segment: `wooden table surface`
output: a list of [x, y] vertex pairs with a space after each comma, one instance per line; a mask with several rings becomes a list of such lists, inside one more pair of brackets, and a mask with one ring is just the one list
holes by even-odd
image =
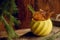
[[[30, 32], [26, 34], [19, 39], [22, 40], [41, 40], [46, 37], [38, 37], [34, 35]], [[56, 27], [54, 26], [51, 34], [47, 36], [47, 38], [54, 33], [58, 32], [60, 29], [60, 27]], [[60, 40], [60, 38], [56, 38], [55, 40]]]
[[[51, 34], [46, 36], [47, 37], [38, 37], [34, 35], [34, 34], [29, 31], [29, 32], [22, 36], [18, 39], [16, 40], [42, 40], [43, 38], [47, 38], [53, 34], [54, 33], [58, 32], [60, 29], [60, 27], [58, 27], [54, 26]], [[60, 40], [60, 38], [56, 38], [55, 40]], [[1, 40], [5, 40], [5, 38], [1, 38], [3, 39], [0, 39]], [[14, 40], [15, 40], [15, 39], [14, 38]]]

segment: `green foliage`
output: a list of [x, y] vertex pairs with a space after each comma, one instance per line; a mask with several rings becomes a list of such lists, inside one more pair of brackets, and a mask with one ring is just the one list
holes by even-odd
[[[8, 33], [8, 37], [9, 39], [7, 40], [11, 40], [13, 38], [19, 37], [18, 36], [15, 32], [12, 26], [12, 23], [15, 23], [16, 25], [20, 24], [18, 23], [18, 19], [17, 21], [16, 18], [13, 16], [12, 15], [13, 13], [17, 13], [18, 10], [16, 5], [15, 0], [4, 0], [1, 2], [0, 11], [0, 18], [4, 24], [5, 26], [6, 32]], [[10, 22], [8, 25], [8, 23], [4, 17], [5, 16], [6, 16]]]

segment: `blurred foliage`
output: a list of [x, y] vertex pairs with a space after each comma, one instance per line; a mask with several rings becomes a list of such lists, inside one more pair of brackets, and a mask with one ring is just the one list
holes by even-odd
[[[8, 34], [8, 39], [11, 40], [13, 39], [11, 38], [18, 37], [14, 30], [13, 26], [12, 28], [12, 23], [15, 23], [13, 24], [18, 25], [19, 24], [17, 19], [11, 14], [14, 14], [18, 12], [18, 11], [15, 1], [16, 0], [0, 0], [0, 20], [1, 18], [3, 23], [4, 23], [6, 31]], [[6, 22], [6, 18], [8, 19], [9, 20], [9, 24], [8, 22], [7, 20]], [[7, 17], [5, 18], [5, 15]]]

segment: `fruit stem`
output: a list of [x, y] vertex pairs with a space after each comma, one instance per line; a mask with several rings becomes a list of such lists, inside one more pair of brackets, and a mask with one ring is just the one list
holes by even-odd
[[35, 10], [33, 9], [31, 5], [28, 5], [29, 10], [34, 14]]

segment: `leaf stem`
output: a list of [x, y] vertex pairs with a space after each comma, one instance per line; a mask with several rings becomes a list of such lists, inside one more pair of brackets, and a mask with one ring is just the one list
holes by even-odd
[[29, 10], [34, 14], [35, 10], [33, 9], [31, 5], [28, 5]]
[[15, 32], [13, 28], [8, 24], [3, 16], [1, 16], [3, 22], [5, 26], [8, 36], [8, 37], [15, 38], [16, 37], [17, 39], [18, 36]]

